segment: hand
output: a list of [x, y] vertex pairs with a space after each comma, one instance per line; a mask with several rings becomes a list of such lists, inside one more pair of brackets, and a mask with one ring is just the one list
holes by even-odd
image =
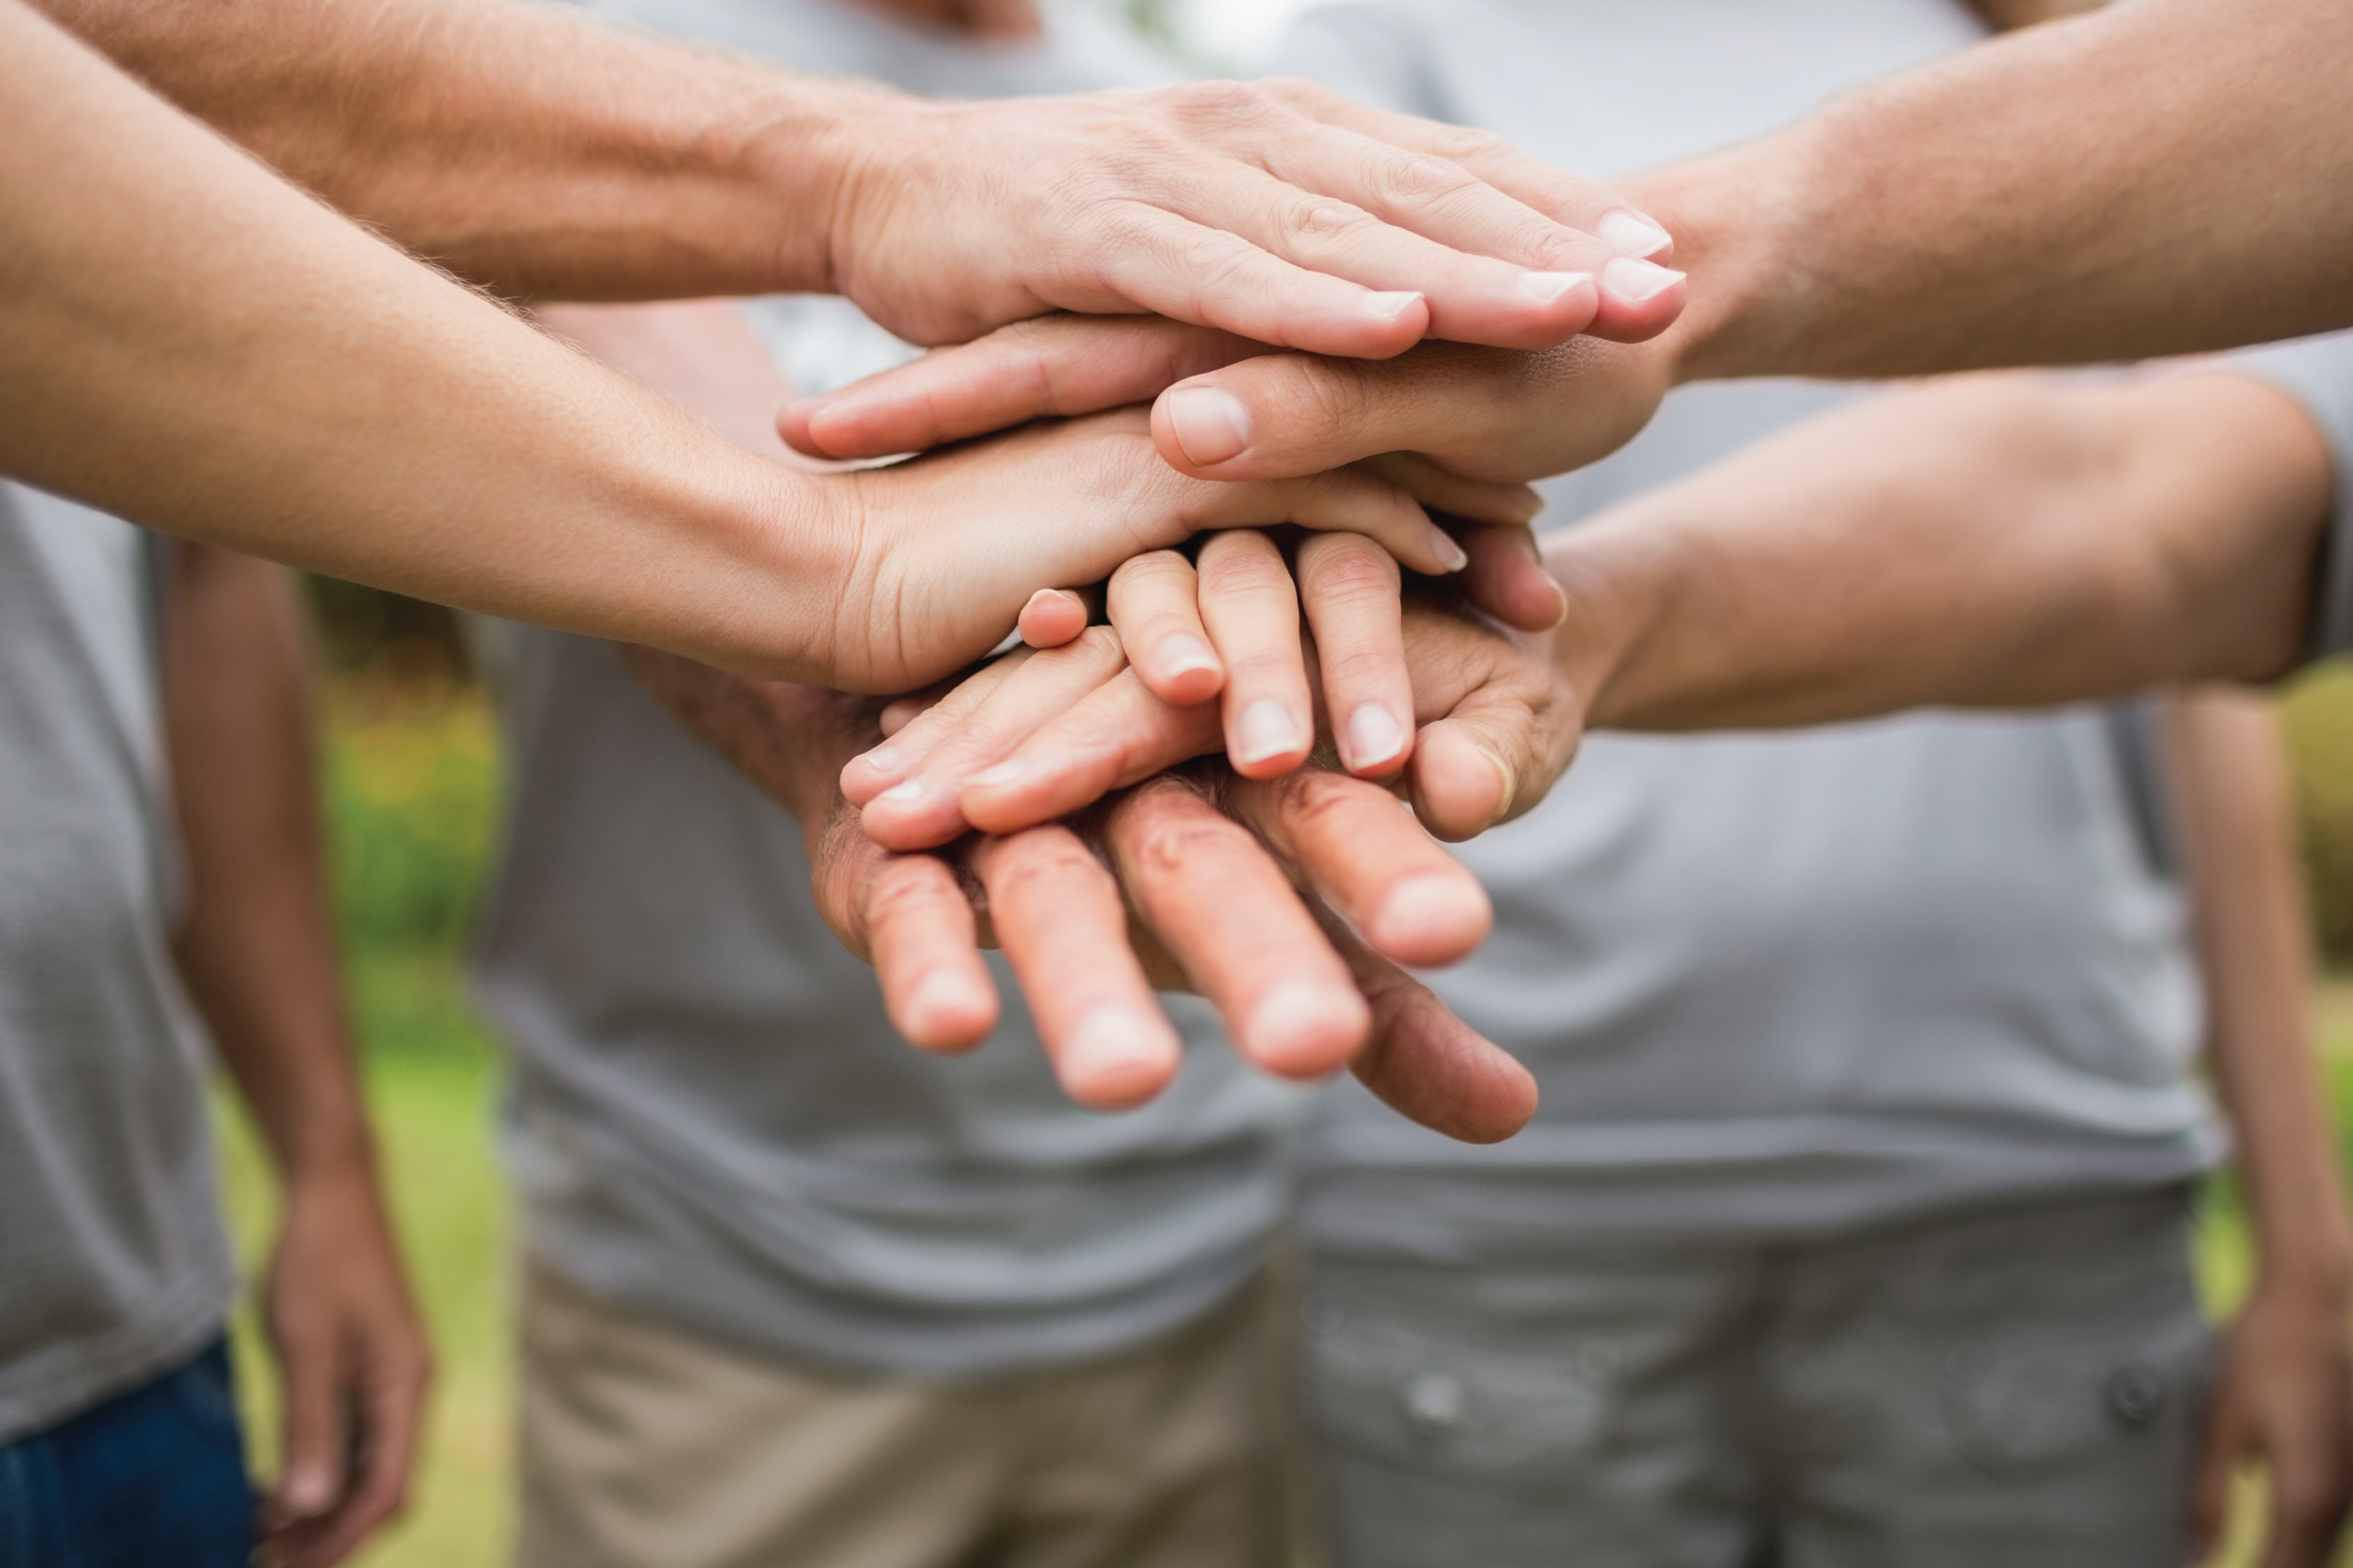
[[2201, 1562], [2218, 1542], [2240, 1462], [2259, 1456], [2269, 1468], [2269, 1518], [2261, 1568], [2325, 1568], [2333, 1559], [2353, 1491], [2353, 1365], [2348, 1365], [2346, 1291], [2340, 1288], [2297, 1289], [2266, 1281], [2259, 1286], [2229, 1331], [2220, 1384], [2209, 1411], [2193, 1495], [2193, 1558]]
[[[1445, 575], [1467, 563], [1463, 550], [1399, 487], [1356, 468], [1270, 484], [1214, 484], [1175, 474], [1153, 452], [1142, 410], [1127, 410], [1064, 424], [1032, 426], [996, 440], [882, 469], [814, 478], [831, 511], [820, 531], [845, 570], [821, 642], [830, 647], [829, 683], [851, 690], [896, 692], [921, 687], [983, 655], [1013, 628], [1023, 606], [1039, 587], [1100, 582], [1134, 554], [1172, 546], [1202, 531], [1280, 524], [1365, 533], [1412, 571]], [[1449, 509], [1481, 522], [1525, 523], [1539, 503], [1523, 487], [1446, 485]]]
[[1595, 281], [1616, 257], [1663, 253], [1667, 234], [1605, 188], [1555, 170], [1490, 135], [1357, 106], [1304, 81], [1215, 82], [1072, 98], [983, 102], [928, 101], [870, 92], [845, 96], [835, 116], [848, 155], [830, 197], [833, 284], [886, 327], [917, 343], [956, 342], [1048, 310], [1155, 314], [1318, 353], [1386, 358], [1429, 336], [1510, 347], [1548, 348], [1588, 329], [1610, 336], [1647, 337], [1675, 318], [1683, 294], [1670, 286], [1636, 300], [1608, 294]]
[[1522, 482], [1566, 471], [1606, 456], [1642, 428], [1676, 377], [1675, 340], [1630, 347], [1581, 339], [1541, 354], [1430, 342], [1386, 363], [1273, 353], [1261, 343], [1169, 321], [1052, 317], [1024, 322], [783, 409], [777, 429], [793, 448], [812, 456], [850, 459], [925, 448], [1046, 416], [1070, 416], [1154, 398], [1154, 441], [1170, 465], [1198, 477], [1230, 479], [1300, 476], [1388, 453], [1388, 477], [1430, 469], [1488, 481]]
[[[1108, 585], [1109, 626], [1087, 629], [1088, 602], [1074, 593], [1039, 593], [1024, 610], [1021, 626], [1032, 650], [1006, 655], [938, 700], [892, 704], [882, 715], [886, 738], [921, 711], [906, 742], [869, 752], [842, 772], [842, 787], [879, 840], [903, 850], [945, 843], [969, 828], [957, 799], [964, 778], [1003, 759], [1023, 736], [1121, 673], [1134, 648], [1134, 678], [1170, 708], [1192, 708], [1218, 696], [1228, 764], [1247, 778], [1276, 777], [1305, 762], [1318, 725], [1300, 623], [1302, 605], [1315, 644], [1325, 711], [1338, 715], [1336, 754], [1353, 775], [1385, 778], [1406, 764], [1416, 728], [1412, 684], [1400, 632], [1400, 577], [1393, 559], [1356, 534], [1314, 534], [1298, 542], [1293, 563], [1261, 531], [1233, 531], [1208, 539], [1195, 563], [1175, 551], [1152, 552], [1124, 563]], [[1525, 529], [1483, 527], [1466, 533], [1467, 569], [1459, 576], [1465, 597], [1509, 605], [1522, 625], [1549, 630], [1565, 605]], [[961, 732], [945, 745], [934, 742], [951, 728]], [[1196, 753], [1170, 753], [1167, 764]], [[1122, 780], [1136, 783], [1155, 767]]]
[[402, 1507], [416, 1450], [423, 1399], [430, 1378], [430, 1355], [372, 1171], [339, 1171], [291, 1179], [266, 1289], [267, 1324], [281, 1373], [285, 1457], [282, 1482], [266, 1503], [269, 1542], [280, 1568], [327, 1568]]
[[[1377, 789], [1313, 769], [1267, 786], [1214, 773], [1137, 792], [1074, 829], [1056, 825], [1000, 840], [967, 841], [947, 854], [892, 854], [868, 839], [833, 783], [844, 759], [879, 735], [875, 703], [810, 687], [744, 680], [676, 656], [635, 647], [622, 653], [658, 697], [802, 821], [818, 907], [845, 944], [873, 962], [892, 1023], [919, 1047], [946, 1051], [976, 1045], [996, 1026], [998, 998], [976, 952], [987, 922], [1012, 959], [1061, 1081], [1081, 1103], [1108, 1108], [1149, 1099], [1175, 1072], [1179, 1044], [1150, 994], [1150, 984], [1197, 985], [1219, 1006], [1243, 1055], [1285, 1076], [1314, 1076], [1347, 1064], [1392, 1107], [1451, 1136], [1484, 1142], [1511, 1135], [1533, 1114], [1535, 1083], [1515, 1062], [1460, 1024], [1433, 997], [1293, 886], [1316, 885], [1380, 947], [1412, 963], [1459, 958], [1486, 932], [1486, 896]], [[1222, 806], [1262, 826], [1263, 840], [1219, 812]]]
[[[1061, 816], [1191, 758], [1217, 752], [1225, 740], [1215, 710], [1170, 701], [1124, 659], [1116, 630], [1098, 627], [1067, 648], [1017, 654], [993, 664], [918, 714], [910, 705], [882, 747], [854, 758], [843, 771], [844, 797], [864, 805], [863, 828], [880, 843], [904, 849], [941, 843], [970, 826], [1007, 834]], [[1399, 780], [1421, 826], [1441, 838], [1466, 838], [1535, 805], [1568, 764], [1581, 733], [1600, 661], [1571, 629], [1536, 636], [1514, 633], [1472, 615], [1434, 588], [1408, 597], [1401, 649], [1413, 679], [1414, 749]]]

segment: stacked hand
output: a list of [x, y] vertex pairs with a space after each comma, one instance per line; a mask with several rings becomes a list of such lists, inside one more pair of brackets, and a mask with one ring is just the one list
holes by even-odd
[[[984, 528], [1017, 540], [980, 573], [887, 575], [914, 552], [857, 546], [877, 571], [839, 606], [836, 647], [871, 647], [870, 690], [912, 685], [994, 640], [1015, 605], [1028, 643], [949, 689], [885, 705], [716, 675], [665, 656], [638, 656], [652, 684], [797, 813], [807, 832], [819, 902], [844, 942], [873, 959], [892, 1017], [918, 1046], [955, 1049], [984, 1038], [997, 1013], [979, 944], [1004, 945], [1066, 1088], [1084, 1103], [1128, 1105], [1160, 1090], [1177, 1068], [1179, 1042], [1151, 995], [1154, 986], [1196, 988], [1219, 1006], [1240, 1051], [1270, 1072], [1309, 1079], [1349, 1064], [1406, 1113], [1464, 1138], [1504, 1137], [1533, 1112], [1533, 1081], [1395, 966], [1459, 960], [1484, 937], [1490, 914], [1482, 890], [1429, 836], [1475, 833], [1541, 792], [1573, 744], [1577, 712], [1547, 656], [1565, 604], [1525, 531], [1535, 498], [1464, 448], [1405, 455], [1393, 442], [1281, 480], [1193, 478], [1162, 460], [1170, 421], [1103, 395], [1104, 410], [833, 482], [852, 497], [850, 525], [940, 534]], [[1500, 410], [1533, 356], [1481, 350], [1461, 363]], [[1111, 327], [1146, 344], [1231, 339], [1148, 321]], [[1330, 374], [1327, 361], [1292, 354], [1240, 361], [1233, 369]], [[1003, 342], [936, 355], [934, 363], [1001, 354]], [[1477, 436], [1476, 409], [1454, 419], [1461, 443]], [[627, 343], [592, 344], [627, 365]], [[1430, 344], [1400, 363], [1457, 352]]]

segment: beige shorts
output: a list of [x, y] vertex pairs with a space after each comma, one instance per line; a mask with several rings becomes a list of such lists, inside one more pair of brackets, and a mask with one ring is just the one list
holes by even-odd
[[859, 1377], [789, 1364], [606, 1307], [543, 1268], [526, 1268], [522, 1318], [521, 1527], [517, 1560], [522, 1568], [1280, 1568], [1289, 1552], [1282, 1304], [1265, 1278], [1178, 1334], [1121, 1356], [965, 1385]]

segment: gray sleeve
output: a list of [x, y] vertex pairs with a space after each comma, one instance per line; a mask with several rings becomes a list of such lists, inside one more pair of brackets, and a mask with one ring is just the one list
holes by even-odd
[[2353, 647], [2353, 332], [2341, 332], [2246, 352], [2226, 359], [2224, 368], [2262, 379], [2300, 402], [2321, 432], [2330, 449], [2334, 472], [2332, 513], [2321, 556], [2306, 658], [2315, 660]]

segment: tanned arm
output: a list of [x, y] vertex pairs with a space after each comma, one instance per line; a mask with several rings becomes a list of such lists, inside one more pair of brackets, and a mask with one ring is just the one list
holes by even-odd
[[191, 889], [175, 951], [187, 986], [259, 1129], [280, 1184], [283, 1205], [263, 1303], [283, 1383], [284, 1472], [269, 1510], [278, 1561], [292, 1568], [320, 1568], [339, 1559], [400, 1507], [414, 1455], [430, 1359], [385, 1208], [357, 1079], [329, 910], [300, 626], [290, 586], [275, 566], [214, 549], [181, 550], [166, 623], [164, 722]]
[[2170, 773], [2187, 861], [2209, 1016], [2209, 1053], [2214, 1081], [2230, 1116], [2258, 1263], [2252, 1293], [2231, 1328], [2221, 1375], [2209, 1415], [2195, 1500], [2201, 1555], [2218, 1538], [2240, 1462], [2258, 1457], [2270, 1472], [2264, 1568], [2322, 1568], [2332, 1560], [2353, 1487], [2353, 1357], [2348, 1357], [2348, 1297], [2353, 1295], [2353, 1231], [2316, 1066], [2310, 1011], [2313, 979], [2283, 736], [2266, 700], [2253, 695], [2209, 687], [2175, 699], [2168, 712]]

